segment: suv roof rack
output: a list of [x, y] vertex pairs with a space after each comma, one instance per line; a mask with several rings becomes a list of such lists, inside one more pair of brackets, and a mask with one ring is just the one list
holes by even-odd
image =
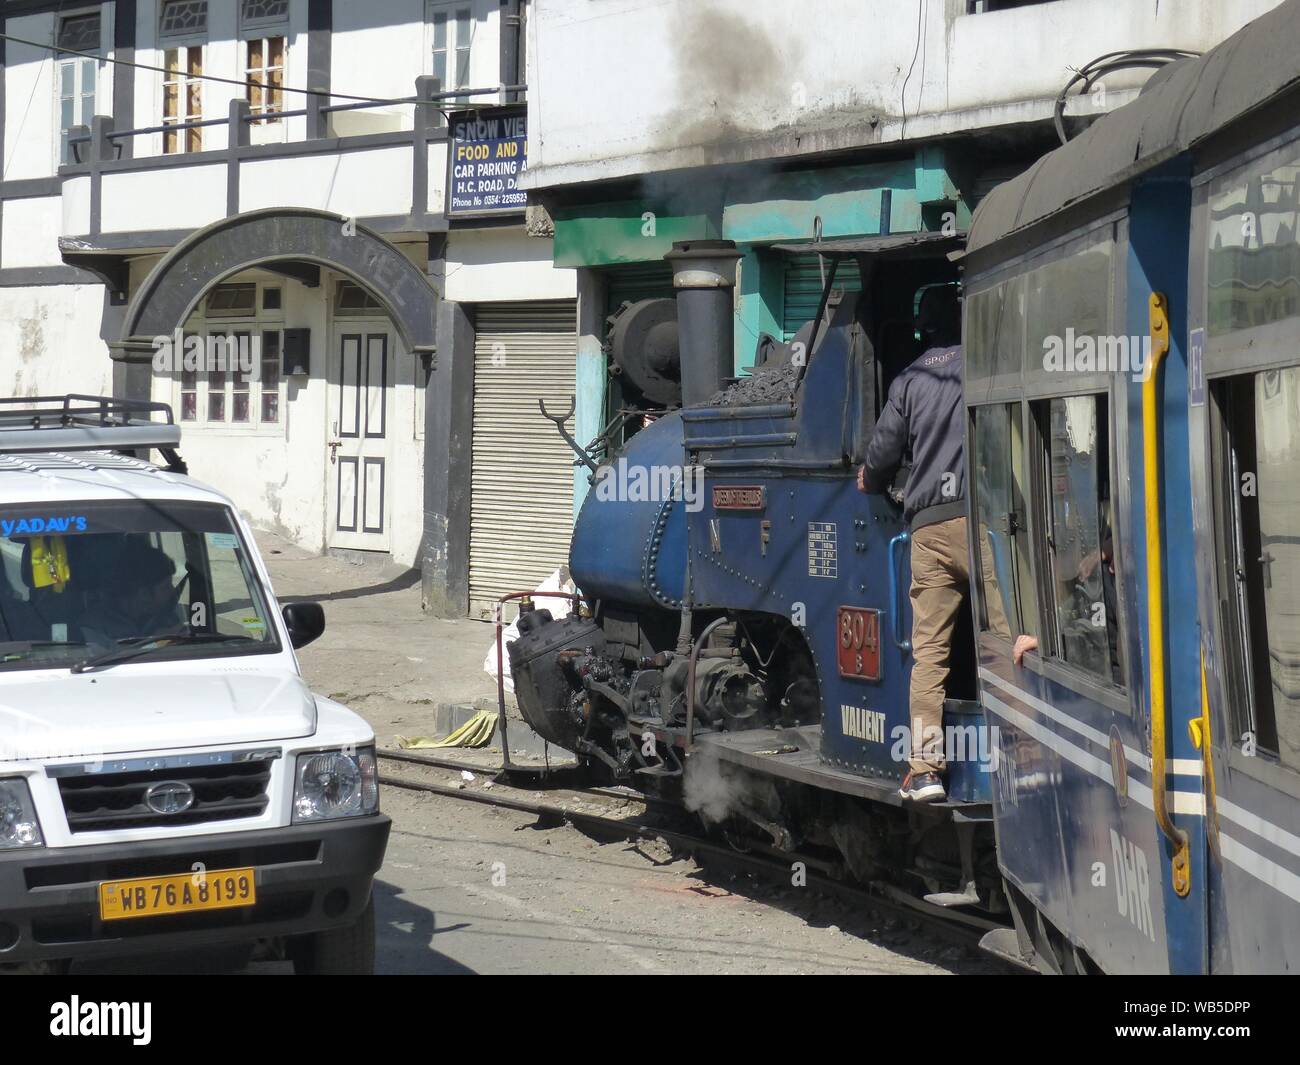
[[[158, 402], [76, 394], [0, 399], [0, 454], [97, 450], [128, 451], [157, 448], [168, 461], [170, 468], [184, 468], [175, 450], [180, 443], [180, 427], [175, 423], [170, 405]], [[165, 420], [156, 420], [156, 414], [162, 414]]]

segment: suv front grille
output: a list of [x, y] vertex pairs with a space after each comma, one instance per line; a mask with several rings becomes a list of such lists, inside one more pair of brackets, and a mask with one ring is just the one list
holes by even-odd
[[[269, 803], [267, 792], [274, 758], [228, 764], [139, 770], [78, 775], [60, 775], [58, 783], [69, 828], [73, 833], [191, 824], [252, 818], [261, 815]], [[188, 785], [193, 791], [193, 804], [179, 813], [159, 813], [144, 801], [151, 785], [176, 782]]]

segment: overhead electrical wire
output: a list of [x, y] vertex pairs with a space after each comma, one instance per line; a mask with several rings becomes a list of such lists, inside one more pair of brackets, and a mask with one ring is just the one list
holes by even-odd
[[[923, 36], [923, 20], [928, 8], [928, 0], [918, 4], [918, 17], [914, 52], [909, 69], [905, 77], [900, 95], [900, 106], [901, 116], [900, 139], [905, 139], [906, 135], [907, 114], [906, 109], [906, 96], [907, 86], [914, 70], [921, 47]], [[922, 94], [924, 91], [924, 86], [922, 86]], [[918, 101], [918, 111], [920, 106]]]
[[170, 70], [165, 67], [117, 58], [103, 56], [96, 53], [66, 48], [53, 43], [31, 40], [0, 32], [0, 40], [21, 44], [53, 52], [57, 55], [71, 55], [113, 65], [167, 74], [180, 73], [187, 80], [200, 80], [246, 88], [256, 88], [295, 94], [379, 105], [417, 104], [436, 107], [446, 117], [449, 113], [435, 100], [420, 100], [416, 98], [386, 98], [351, 94], [322, 89], [313, 89], [286, 85], [274, 86], [264, 82], [257, 82], [211, 74], [192, 74]]
[[1100, 79], [1106, 75], [1121, 70], [1135, 68], [1161, 68], [1184, 59], [1199, 57], [1201, 52], [1171, 48], [1167, 49], [1136, 49], [1113, 52], [1097, 57], [1078, 69], [1060, 92], [1055, 101], [1053, 119], [1058, 138], [1063, 145], [1069, 140], [1064, 121], [1064, 114], [1068, 96], [1073, 88], [1078, 84], [1080, 95], [1087, 94]]

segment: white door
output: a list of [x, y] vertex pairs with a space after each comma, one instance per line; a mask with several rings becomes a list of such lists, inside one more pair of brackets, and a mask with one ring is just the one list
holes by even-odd
[[393, 414], [393, 338], [390, 330], [382, 325], [359, 322], [336, 325], [331, 355], [328, 450], [329, 454], [327, 524], [330, 547], [383, 551], [391, 549], [391, 445], [394, 437]]

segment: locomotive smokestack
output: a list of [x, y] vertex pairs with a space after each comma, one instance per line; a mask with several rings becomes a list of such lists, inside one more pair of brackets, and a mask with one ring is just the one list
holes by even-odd
[[683, 407], [704, 402], [721, 389], [725, 380], [733, 375], [733, 311], [732, 294], [736, 279], [736, 265], [741, 256], [733, 242], [728, 240], [677, 241], [665, 258], [673, 267], [673, 282], [676, 292]]

